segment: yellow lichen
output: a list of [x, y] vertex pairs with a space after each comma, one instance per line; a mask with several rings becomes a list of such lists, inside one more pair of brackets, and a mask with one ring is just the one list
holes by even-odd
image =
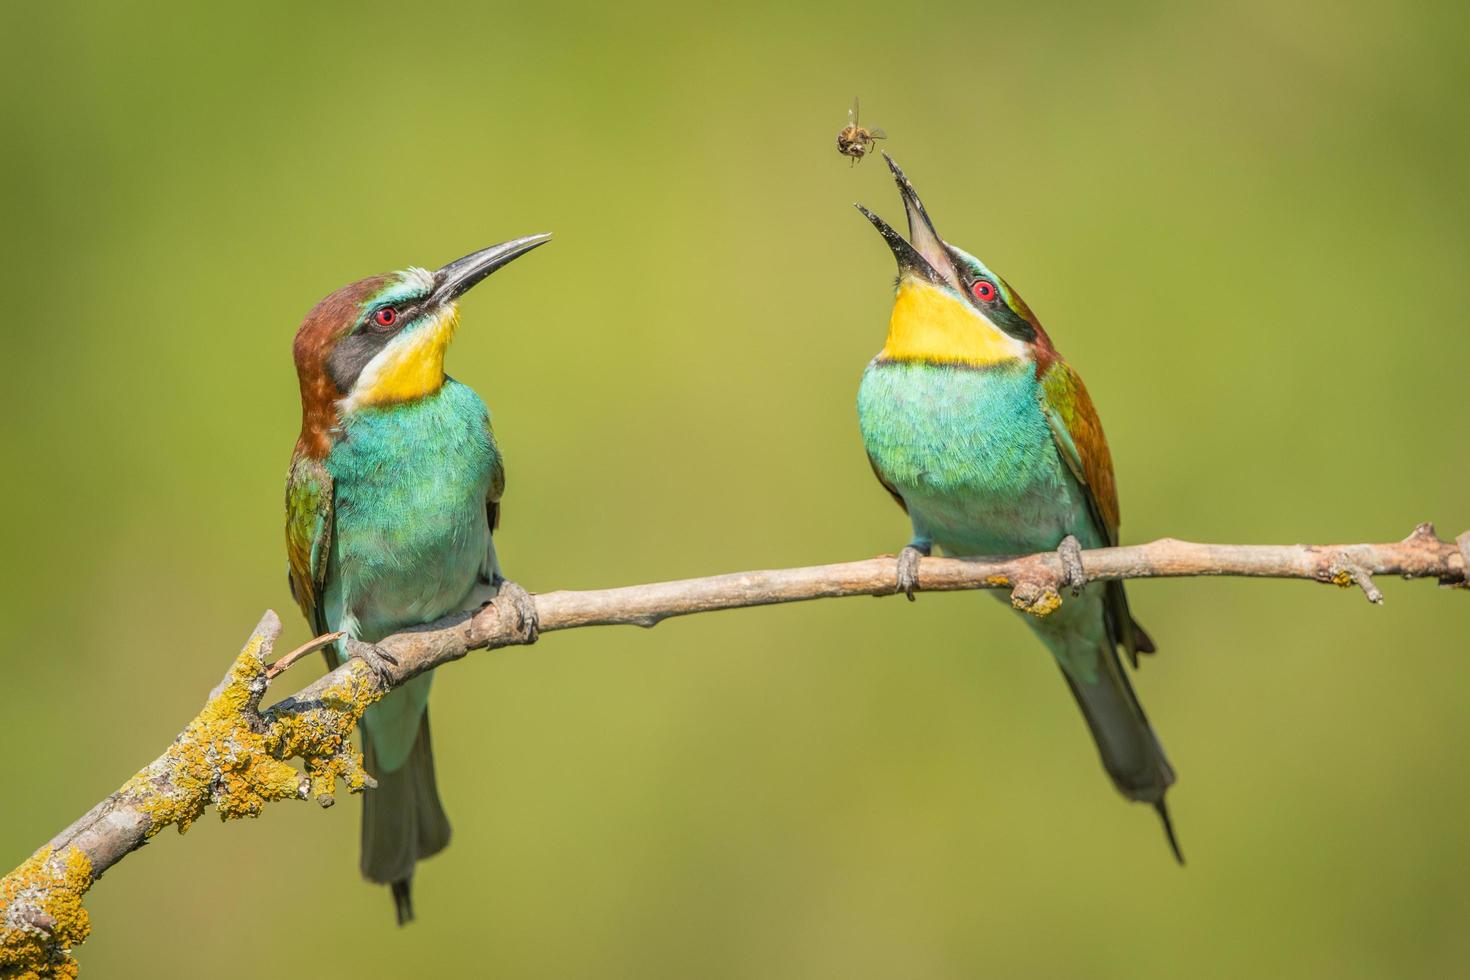
[[[151, 818], [149, 836], [172, 824], [182, 833], [213, 803], [222, 820], [258, 816], [269, 802], [309, 796], [329, 805], [339, 777], [352, 792], [359, 792], [368, 782], [359, 752], [351, 745], [350, 735], [368, 705], [381, 696], [366, 665], [354, 660], [343, 678], [332, 683], [320, 698], [304, 704], [289, 699], [263, 716], [257, 708], [266, 685], [262, 638], [257, 635], [247, 644], [225, 680], [162, 758], [141, 772], [123, 788]], [[294, 757], [303, 759], [305, 776], [287, 762]]]
[[1342, 588], [1349, 588], [1354, 586], [1356, 582], [1352, 574], [1346, 570], [1339, 570], [1332, 575], [1331, 583]]
[[304, 762], [310, 796], [324, 806], [332, 804], [337, 780], [341, 779], [351, 793], [361, 792], [372, 781], [363, 767], [361, 754], [351, 743], [351, 734], [367, 707], [381, 696], [366, 666], [359, 660], [352, 660], [343, 677], [332, 682], [319, 700], [309, 704], [287, 703], [272, 711], [266, 742], [268, 749], [275, 758], [300, 757]]
[[0, 978], [7, 980], [50, 980], [54, 978], [77, 978], [78, 963], [69, 953], [86, 939], [90, 931], [89, 916], [81, 901], [92, 881], [92, 866], [86, 855], [73, 847], [54, 857], [47, 847], [0, 880]]
[[[259, 815], [270, 801], [311, 797], [323, 805], [331, 804], [338, 778], [354, 793], [372, 783], [349, 737], [369, 705], [382, 696], [371, 667], [356, 659], [309, 702], [289, 698], [263, 714], [258, 707], [267, 686], [265, 663], [266, 636], [256, 633], [233, 664], [228, 675], [164, 755], [137, 774], [118, 791], [119, 802], [149, 815], [148, 837], [173, 824], [182, 834], [213, 803], [222, 820]], [[91, 926], [81, 900], [93, 877], [88, 856], [73, 848], [54, 858], [43, 850], [0, 882], [0, 980], [47, 980], [77, 977], [78, 967], [69, 950], [86, 939]], [[293, 757], [303, 759], [305, 775], [288, 763]]]
[[1039, 618], [1047, 616], [1061, 606], [1062, 600], [1058, 592], [1050, 587], [1041, 588], [1029, 583], [1022, 583], [1012, 592], [1011, 601], [1014, 608], [1026, 612]]
[[985, 580], [985, 585], [992, 587], [1007, 587], [1011, 584], [1009, 578], [1003, 575], [990, 575]]
[[263, 636], [254, 635], [197, 717], [180, 734], [163, 758], [138, 774], [121, 792], [136, 797], [140, 809], [151, 816], [150, 836], [171, 824], [184, 833], [212, 802], [223, 819], [258, 815], [268, 802], [300, 796], [301, 776], [295, 769], [268, 751], [266, 736], [255, 709], [264, 690]]

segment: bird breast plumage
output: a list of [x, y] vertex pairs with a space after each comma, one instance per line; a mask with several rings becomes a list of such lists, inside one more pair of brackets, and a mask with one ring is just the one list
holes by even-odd
[[404, 404], [359, 410], [346, 420], [344, 437], [328, 458], [335, 489], [335, 519], [327, 619], [334, 628], [347, 625], [362, 639], [370, 640], [460, 609], [488, 567], [491, 544], [486, 508], [487, 493], [501, 465], [484, 404], [470, 388], [451, 380], [430, 397]]
[[1060, 460], [1048, 422], [1041, 411], [1034, 364], [1018, 361], [979, 368], [908, 361], [889, 361], [879, 358], [865, 371], [858, 397], [859, 422], [868, 453], [883, 480], [902, 496], [916, 527], [950, 554], [1008, 554], [1053, 548], [1066, 533], [1077, 533], [1087, 509], [1079, 488]]

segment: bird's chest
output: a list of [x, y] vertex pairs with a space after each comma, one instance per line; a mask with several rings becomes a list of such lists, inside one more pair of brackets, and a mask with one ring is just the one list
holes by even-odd
[[1067, 532], [1075, 502], [1075, 490], [1058, 455], [1048, 423], [1042, 413], [1033, 368], [1030, 364], [1002, 365], [981, 369], [926, 364], [875, 361], [864, 374], [858, 401], [860, 425], [867, 451], [881, 477], [902, 496], [916, 525], [950, 553], [990, 553], [1025, 551], [1053, 546]]
[[336, 606], [338, 625], [355, 626], [354, 632], [364, 637], [433, 619], [459, 608], [486, 565], [490, 541], [485, 499], [500, 464], [482, 403], [467, 388], [457, 393], [446, 388], [446, 393], [406, 405], [359, 411], [354, 415], [328, 461], [334, 479], [335, 521], [329, 584], [329, 606]]

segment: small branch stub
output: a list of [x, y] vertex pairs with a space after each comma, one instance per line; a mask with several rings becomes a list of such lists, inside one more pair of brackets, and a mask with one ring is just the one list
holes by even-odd
[[1018, 583], [1012, 591], [1010, 597], [1012, 607], [1036, 617], [1041, 618], [1049, 615], [1061, 606], [1063, 601], [1061, 595], [1054, 586], [1029, 580]]
[[311, 653], [321, 649], [343, 638], [347, 634], [340, 632], [331, 632], [315, 638], [302, 645], [271, 664], [265, 670], [265, 680], [273, 680], [303, 658]]
[[1380, 605], [1383, 603], [1383, 595], [1373, 582], [1371, 574], [1365, 568], [1345, 560], [1329, 568], [1330, 582], [1342, 588], [1360, 587], [1369, 602]]

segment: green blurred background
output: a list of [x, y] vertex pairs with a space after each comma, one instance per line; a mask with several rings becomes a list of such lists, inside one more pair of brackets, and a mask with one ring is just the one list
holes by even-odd
[[[1394, 540], [1431, 518], [1448, 537], [1470, 526], [1468, 119], [1464, 6], [1257, 2], [1226, 4], [770, 4], [720, 9], [691, 4], [26, 5], [6, 0], [4, 32], [5, 472], [0, 866], [10, 867], [166, 747], [268, 606], [287, 619], [289, 646], [306, 636], [285, 588], [281, 486], [299, 415], [289, 340], [312, 302], [350, 279], [549, 229], [558, 239], [470, 296], [449, 369], [490, 401], [511, 472], [500, 546], [509, 573], [536, 591], [865, 557], [903, 545], [907, 523], [870, 475], [855, 425], [854, 388], [886, 325], [893, 260], [850, 203], [902, 214], [881, 163], [849, 167], [832, 145], [855, 91], [924, 195], [941, 231], [1010, 278], [1087, 379], [1110, 433], [1124, 500], [1124, 536], [1256, 542]], [[278, 806], [260, 821], [167, 834], [111, 872], [89, 897], [96, 935], [80, 952], [87, 977], [256, 976], [263, 962], [322, 977], [480, 974], [513, 977], [1448, 976], [1470, 956], [1467, 600], [1424, 583], [1385, 583], [1386, 606], [1309, 584], [1194, 580], [1135, 585], [1133, 604], [1162, 647], [1137, 684], [1182, 778], [1171, 800], [1190, 866], [1174, 867], [1152, 814], [1116, 798], [1055, 669], [1019, 620], [974, 594], [830, 602], [549, 636], [536, 648], [473, 656], [440, 676], [433, 706], [441, 784], [458, 836], [417, 878], [420, 922], [395, 931], [388, 896], [356, 875], [358, 804]]]

